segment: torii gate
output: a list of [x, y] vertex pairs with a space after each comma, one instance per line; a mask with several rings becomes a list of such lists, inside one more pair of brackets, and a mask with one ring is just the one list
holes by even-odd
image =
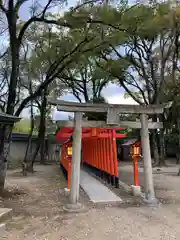
[[[74, 122], [74, 126], [72, 126], [72, 122], [67, 122], [60, 125], [63, 127], [74, 127], [73, 138], [72, 166], [71, 182], [70, 197], [70, 203], [67, 208], [75, 209], [80, 208], [79, 199], [80, 170], [81, 153], [81, 149], [82, 127], [105, 128], [109, 127], [114, 128], [124, 127], [137, 128], [141, 128], [141, 134], [142, 150], [144, 165], [144, 186], [145, 196], [144, 201], [150, 204], [156, 204], [157, 200], [155, 196], [153, 181], [152, 167], [151, 160], [150, 144], [149, 137], [149, 128], [154, 129], [159, 129], [163, 127], [163, 124], [159, 122], [148, 122], [148, 115], [162, 114], [165, 108], [170, 107], [166, 105], [142, 105], [144, 106], [136, 105], [105, 104], [83, 103], [70, 102], [66, 101], [58, 100], [49, 100], [49, 104], [56, 106], [58, 111], [71, 112], [75, 112]], [[107, 113], [107, 121], [86, 121], [82, 120], [82, 112], [96, 112]], [[140, 121], [136, 122], [120, 121], [119, 118], [120, 113], [140, 114]]]

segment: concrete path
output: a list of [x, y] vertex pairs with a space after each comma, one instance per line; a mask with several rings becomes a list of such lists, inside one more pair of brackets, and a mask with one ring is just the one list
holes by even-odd
[[81, 169], [80, 184], [81, 186], [87, 194], [92, 202], [95, 203], [105, 203], [122, 202], [122, 199], [115, 194], [110, 190], [103, 184], [99, 181], [93, 177], [85, 171]]

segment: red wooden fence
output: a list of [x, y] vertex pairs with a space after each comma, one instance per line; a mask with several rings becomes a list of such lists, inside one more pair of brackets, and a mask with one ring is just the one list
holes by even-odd
[[[83, 163], [95, 168], [100, 171], [100, 172], [118, 180], [119, 175], [118, 172], [118, 164], [117, 155], [116, 138], [123, 138], [127, 136], [125, 134], [117, 133], [115, 129], [106, 128], [108, 129], [83, 128], [82, 131], [82, 155]], [[68, 184], [68, 188], [70, 188], [71, 164], [72, 159], [72, 155], [68, 155], [68, 148], [72, 146], [72, 140], [66, 140], [71, 137], [73, 133], [73, 128], [63, 128], [58, 132], [56, 137], [58, 141], [62, 142], [61, 155], [61, 165], [67, 172]], [[117, 130], [123, 130], [122, 128]]]
[[[87, 164], [97, 168], [113, 176], [118, 177], [118, 162], [117, 158], [116, 137], [116, 133], [114, 129], [109, 129], [106, 131], [99, 131], [96, 136], [89, 138], [83, 139], [82, 144], [83, 159], [83, 163], [87, 163]], [[125, 136], [121, 134], [121, 138]]]

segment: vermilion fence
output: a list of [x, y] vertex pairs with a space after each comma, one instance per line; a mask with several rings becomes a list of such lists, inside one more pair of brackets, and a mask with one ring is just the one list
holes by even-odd
[[[101, 171], [99, 172], [102, 177], [106, 177], [107, 176], [111, 182], [117, 185], [118, 181], [119, 174], [118, 171], [118, 164], [117, 155], [116, 140], [117, 136], [116, 135], [116, 131], [113, 129], [97, 129], [97, 131], [96, 136], [89, 138], [83, 139], [82, 144], [83, 159], [83, 163], [85, 163]], [[118, 137], [125, 137], [125, 135], [123, 134], [118, 134]]]
[[[84, 128], [82, 131], [82, 163], [90, 167], [92, 171], [104, 178], [105, 178], [114, 185], [118, 186], [118, 181], [119, 177], [118, 168], [117, 152], [116, 141], [117, 138], [123, 138], [127, 136], [122, 133], [116, 133], [116, 129], [109, 129], [111, 128], [106, 129]], [[61, 158], [60, 162], [63, 169], [67, 174], [68, 184], [68, 188], [70, 188], [71, 164], [72, 159], [72, 155], [68, 153], [68, 149], [72, 148], [72, 140], [73, 128], [63, 128], [58, 132], [56, 137], [58, 141], [62, 142], [61, 154]], [[117, 130], [123, 130], [122, 128]]]

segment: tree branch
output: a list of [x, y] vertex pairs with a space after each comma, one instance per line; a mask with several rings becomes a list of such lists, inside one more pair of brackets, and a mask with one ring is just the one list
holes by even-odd
[[[52, 67], [51, 65], [47, 73], [45, 81], [41, 84], [40, 85], [35, 92], [23, 100], [20, 105], [15, 114], [16, 116], [20, 116], [19, 115], [23, 109], [27, 104], [29, 101], [33, 100], [39, 96], [40, 96], [42, 91], [49, 85], [58, 74], [58, 73], [63, 72], [66, 67], [72, 62], [74, 61], [74, 58], [68, 59], [70, 60], [65, 61], [66, 59], [74, 54], [79, 51], [84, 44], [86, 41], [87, 43], [87, 38], [86, 38], [78, 44], [72, 51], [66, 54], [62, 57], [58, 60], [60, 61], [55, 61], [55, 65], [54, 63]], [[57, 68], [61, 63], [63, 63], [61, 67], [59, 68], [57, 72], [55, 72]], [[91, 48], [90, 51], [92, 50]]]
[[48, 0], [48, 2], [44, 8], [43, 12], [42, 13], [42, 18], [44, 18], [47, 10], [50, 5], [52, 2], [52, 0]]
[[20, 31], [18, 38], [19, 44], [21, 44], [22, 40], [26, 30], [30, 25], [31, 24], [34, 22], [43, 22], [49, 24], [53, 24], [59, 26], [71, 28], [71, 25], [64, 21], [61, 22], [56, 20], [49, 20], [42, 17], [38, 17], [34, 16], [30, 18], [23, 26]]
[[89, 0], [91, 1], [86, 1], [81, 4], [80, 4], [77, 6], [71, 9], [73, 10], [70, 11], [74, 12], [83, 7], [86, 5], [95, 3], [101, 1], [99, 0]]
[[3, 4], [2, 0], [0, 0], [0, 9], [6, 14], [7, 14], [7, 10], [3, 5]]
[[[125, 84], [125, 79], [122, 77], [121, 77], [118, 75], [110, 71], [109, 72], [106, 68], [106, 70], [110, 75], [119, 80], [120, 85], [124, 88], [124, 89], [133, 99], [134, 100], [138, 103], [138, 104], [143, 105], [144, 103], [135, 97]], [[99, 64], [98, 66], [102, 69], [104, 70], [104, 68]], [[106, 59], [103, 55], [103, 59], [106, 61], [109, 59]]]
[[136, 89], [140, 91], [141, 94], [144, 101], [144, 103], [148, 105], [147, 99], [146, 98], [145, 93], [141, 87], [139, 85], [135, 79], [135, 78], [132, 74], [128, 73], [131, 78], [133, 78], [134, 83], [130, 82], [130, 84], [126, 79], [125, 82], [131, 86], [136, 88]]

